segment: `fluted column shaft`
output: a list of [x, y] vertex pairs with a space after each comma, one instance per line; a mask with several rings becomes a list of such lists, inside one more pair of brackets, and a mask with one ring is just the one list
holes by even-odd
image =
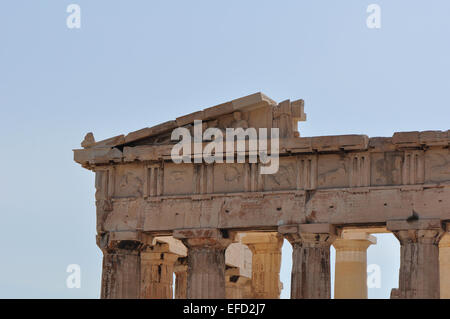
[[173, 278], [174, 264], [178, 257], [178, 255], [169, 252], [169, 248], [168, 244], [159, 244], [159, 243], [151, 247], [147, 247], [141, 254], [141, 286], [140, 297], [144, 299], [173, 299]]
[[330, 236], [327, 234], [302, 234], [299, 240], [292, 242], [293, 250], [292, 258], [293, 262], [291, 278], [291, 299], [328, 299], [331, 297], [330, 266]]
[[187, 258], [179, 258], [174, 268], [175, 278], [175, 299], [185, 299], [187, 298], [186, 294], [187, 290]]
[[188, 269], [187, 282], [187, 290], [186, 295], [187, 299], [224, 299], [226, 295], [225, 292], [225, 250], [232, 241], [227, 238], [223, 238], [221, 230], [216, 229], [190, 229], [186, 230], [178, 230], [174, 233], [174, 237], [182, 240], [184, 244], [188, 249], [187, 258]]
[[187, 299], [202, 299], [206, 298], [211, 299], [225, 299], [225, 249], [222, 247], [214, 247], [188, 246], [188, 266], [187, 289]]
[[440, 299], [450, 299], [450, 234], [446, 233], [441, 240], [439, 244], [439, 260], [440, 266], [439, 264], [440, 270]]
[[439, 240], [443, 233], [439, 230], [428, 230], [423, 229], [419, 230], [407, 230], [393, 231], [400, 242], [401, 246], [401, 261], [399, 277], [399, 287], [397, 293], [397, 298], [414, 299], [432, 299], [440, 297], [439, 260]]
[[137, 241], [125, 240], [110, 244], [107, 248], [103, 249], [103, 257], [101, 293], [101, 299], [114, 299], [118, 298], [123, 299], [135, 299], [139, 298], [140, 282], [140, 255], [141, 243]]
[[291, 299], [329, 299], [331, 295], [330, 260], [330, 246], [336, 238], [335, 234], [336, 232], [334, 226], [330, 224], [298, 224], [296, 225], [289, 225], [279, 226], [278, 231], [286, 237], [293, 247], [292, 257], [291, 288]]

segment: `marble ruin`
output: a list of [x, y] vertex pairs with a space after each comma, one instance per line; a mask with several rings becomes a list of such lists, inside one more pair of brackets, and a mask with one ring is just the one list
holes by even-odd
[[[261, 93], [257, 93], [177, 118], [159, 125], [96, 142], [92, 133], [87, 134], [80, 149], [74, 150], [74, 161], [95, 173], [97, 224], [97, 244], [103, 253], [101, 298], [234, 298], [279, 298], [282, 287], [280, 280], [281, 248], [284, 238], [293, 246], [292, 263], [291, 298], [330, 298], [330, 245], [336, 248], [335, 298], [367, 298], [367, 248], [377, 242], [372, 234], [392, 232], [401, 244], [401, 262], [398, 288], [392, 290], [391, 298], [450, 298], [450, 131], [399, 132], [390, 137], [369, 138], [365, 135], [299, 137], [298, 122], [306, 120], [303, 100], [276, 102]], [[259, 175], [262, 163], [173, 163], [170, 156], [175, 141], [171, 141], [171, 133], [177, 126], [192, 129], [194, 120], [202, 120], [206, 127], [279, 128], [279, 168], [277, 174]]]

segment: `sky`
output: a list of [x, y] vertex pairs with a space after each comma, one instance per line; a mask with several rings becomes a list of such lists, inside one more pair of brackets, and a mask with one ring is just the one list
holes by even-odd
[[[366, 134], [371, 137], [390, 136], [396, 131], [449, 130], [450, 54], [450, 2], [446, 0], [421, 1], [407, 0], [388, 1], [362, 0], [269, 1], [257, 0], [198, 1], [28, 0], [1, 0], [0, 8], [0, 132], [4, 139], [0, 159], [0, 203], [2, 255], [0, 266], [0, 298], [99, 298], [102, 255], [95, 243], [94, 175], [74, 162], [72, 150], [78, 148], [85, 134], [92, 131], [99, 140], [151, 126], [208, 107], [260, 91], [277, 101], [304, 99], [308, 120], [299, 124], [301, 136], [349, 134]], [[377, 264], [381, 270], [381, 287], [369, 289], [369, 298], [388, 298], [391, 288], [398, 287], [399, 244], [392, 234], [378, 235], [378, 244], [368, 248], [368, 264]], [[281, 276], [284, 286], [282, 298], [289, 297], [291, 254], [290, 243], [284, 243]], [[67, 268], [69, 264], [79, 264], [81, 271], [81, 288], [66, 288]], [[78, 4], [81, 9], [81, 28], [69, 29], [66, 24], [68, 4]], [[381, 29], [367, 28], [367, 6], [377, 3], [381, 9]]]

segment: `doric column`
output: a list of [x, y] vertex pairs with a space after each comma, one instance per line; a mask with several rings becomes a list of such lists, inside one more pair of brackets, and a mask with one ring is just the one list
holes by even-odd
[[387, 223], [388, 229], [391, 230], [400, 242], [401, 248], [401, 254], [399, 278], [399, 287], [397, 292], [392, 296], [405, 299], [432, 299], [440, 297], [439, 262], [439, 241], [443, 234], [441, 226], [440, 220], [428, 220], [405, 221], [392, 221]]
[[292, 257], [293, 259], [291, 279], [291, 299], [329, 299], [331, 295], [330, 260], [330, 246], [335, 238], [335, 231], [333, 226], [328, 224], [302, 224], [300, 225], [288, 225], [279, 227], [279, 232], [285, 235], [292, 245], [293, 249]]
[[143, 299], [173, 299], [173, 279], [174, 265], [179, 255], [170, 252], [169, 245], [166, 243], [156, 243], [155, 245], [146, 247], [141, 253], [141, 282], [140, 297]]
[[176, 261], [174, 269], [175, 277], [175, 299], [186, 299], [187, 285], [187, 257], [181, 257], [183, 258], [178, 258], [177, 263]]
[[367, 248], [372, 244], [376, 244], [376, 238], [364, 232], [347, 232], [344, 230], [339, 238], [336, 239], [333, 244], [336, 250], [335, 272], [334, 295], [334, 299], [367, 299], [368, 292], [367, 285]]
[[219, 229], [186, 229], [184, 230], [175, 230], [173, 236], [176, 238], [181, 239], [188, 249], [188, 267], [187, 290], [187, 298], [190, 299], [225, 299], [225, 249], [231, 243], [231, 239], [225, 238], [227, 234], [223, 234]]
[[252, 269], [251, 284], [252, 282], [251, 298], [262, 299], [277, 299], [280, 297], [281, 289], [280, 279], [281, 255], [281, 249], [283, 242], [283, 237], [277, 233], [255, 232], [253, 233], [241, 234], [241, 243], [247, 245], [250, 249], [252, 253]]
[[97, 236], [97, 243], [103, 252], [102, 280], [101, 289], [101, 299], [108, 299], [123, 298], [134, 299], [139, 298], [140, 292], [140, 255], [142, 247], [147, 243], [146, 236], [142, 234], [133, 232], [112, 232], [110, 233], [104, 233]]
[[152, 245], [147, 245], [141, 253], [141, 298], [146, 299], [173, 299], [173, 281], [174, 265], [178, 258], [179, 257], [186, 256], [187, 251], [185, 246], [180, 241], [169, 236], [161, 236], [153, 238]]
[[439, 244], [439, 256], [440, 278], [440, 299], [450, 299], [450, 234], [446, 233], [442, 238]]

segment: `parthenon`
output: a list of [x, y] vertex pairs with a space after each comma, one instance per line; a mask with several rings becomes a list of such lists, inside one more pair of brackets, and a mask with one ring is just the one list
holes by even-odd
[[[279, 298], [282, 285], [280, 281], [281, 248], [284, 238], [292, 244], [291, 299], [330, 298], [330, 245], [336, 248], [334, 298], [367, 298], [367, 248], [376, 243], [375, 233], [393, 233], [400, 243], [401, 254], [398, 288], [392, 290], [390, 298], [450, 298], [450, 131], [399, 132], [390, 137], [368, 137], [364, 135], [301, 137], [297, 122], [306, 120], [303, 100], [275, 102], [260, 92], [192, 113], [155, 126], [96, 142], [92, 133], [87, 134], [79, 149], [74, 150], [74, 161], [95, 173], [97, 224], [97, 244], [103, 253], [101, 298], [239, 298]], [[170, 139], [172, 131], [180, 126], [192, 131], [194, 120], [202, 120], [205, 128], [214, 127], [223, 130], [230, 127], [279, 129], [279, 170], [274, 174], [260, 174], [262, 162], [215, 163], [197, 162], [175, 164], [171, 158], [171, 151], [176, 142]]]

